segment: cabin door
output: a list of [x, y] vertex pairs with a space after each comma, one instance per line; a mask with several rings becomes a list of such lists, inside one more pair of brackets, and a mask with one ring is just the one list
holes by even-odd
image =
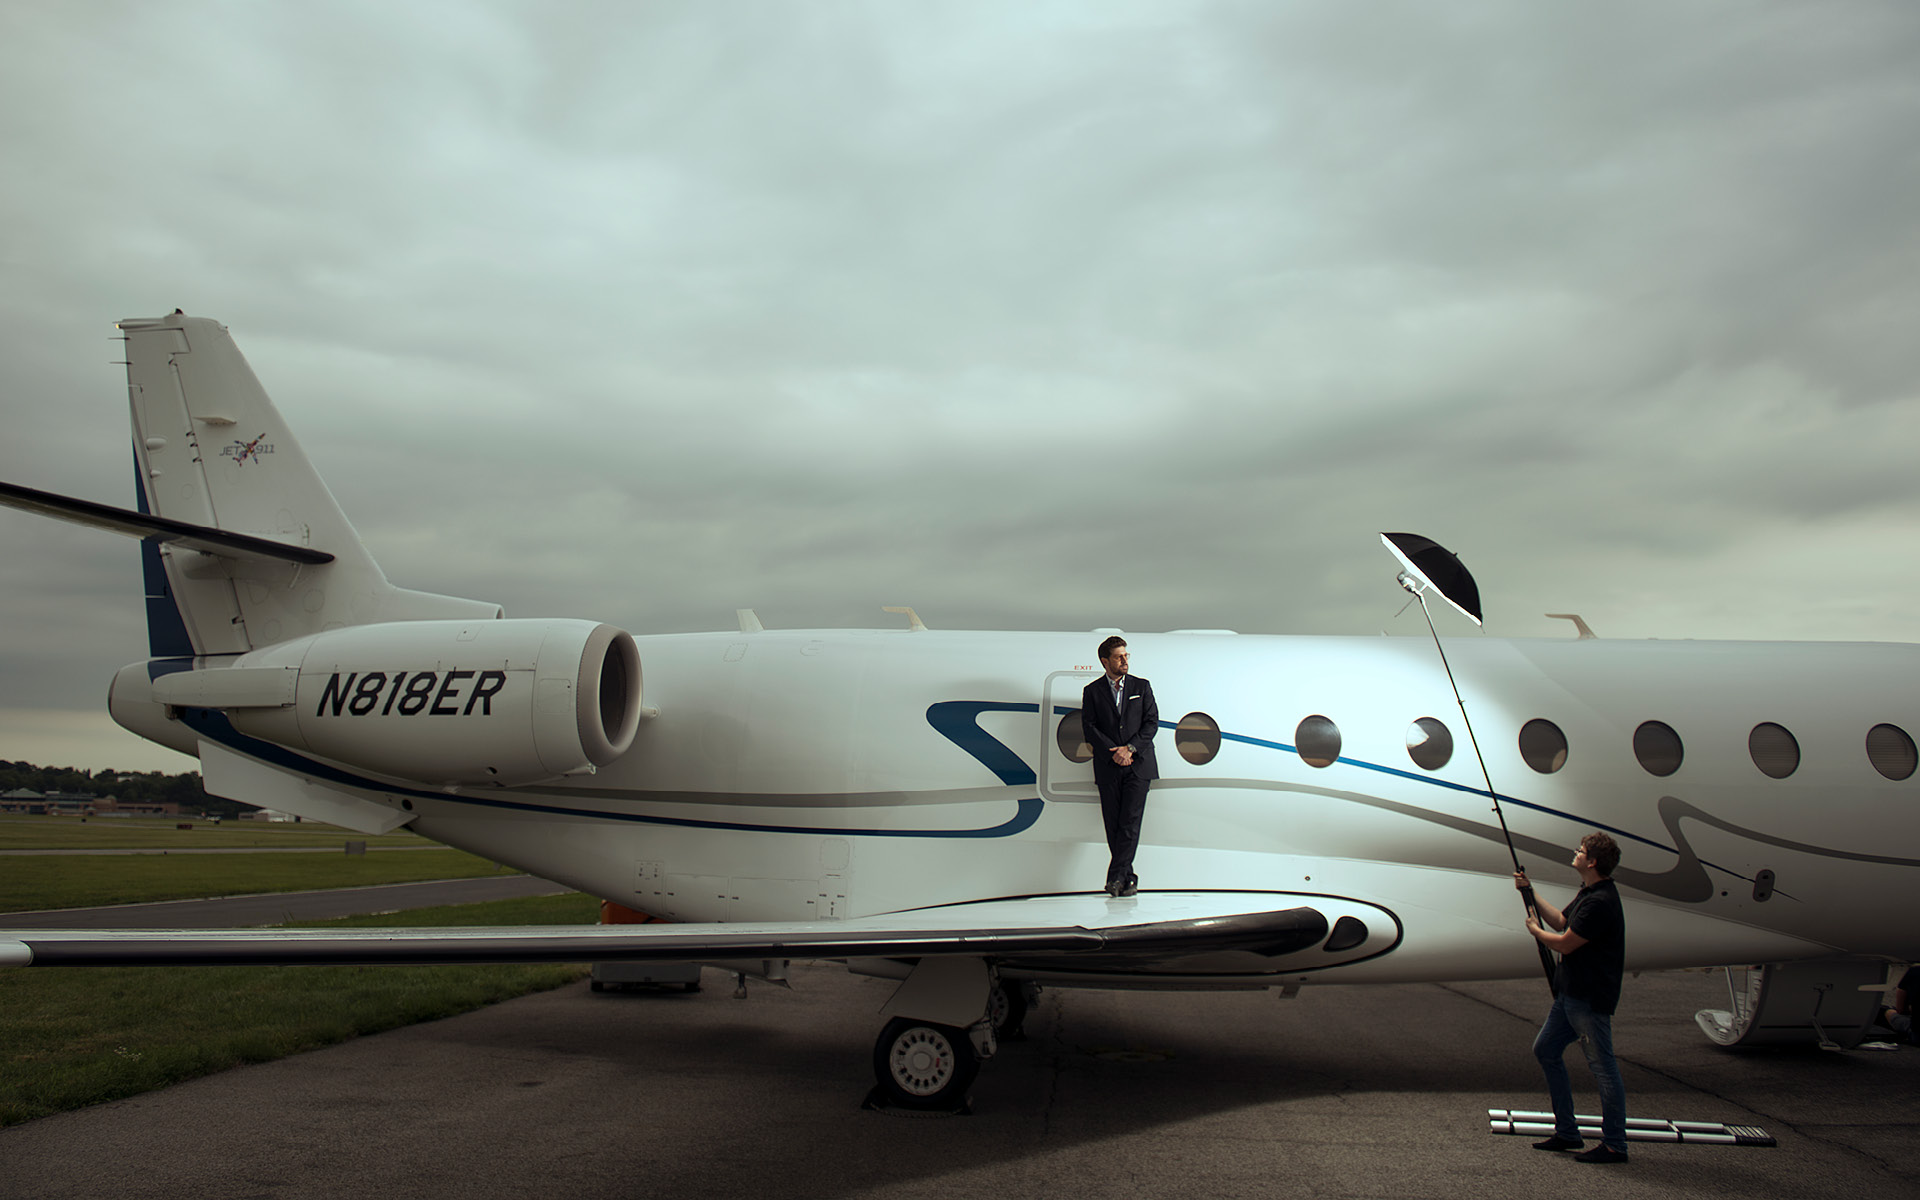
[[1042, 689], [1037, 779], [1042, 799], [1051, 802], [1099, 802], [1091, 764], [1092, 753], [1084, 738], [1079, 717], [1082, 689], [1101, 672], [1090, 669], [1047, 674]]

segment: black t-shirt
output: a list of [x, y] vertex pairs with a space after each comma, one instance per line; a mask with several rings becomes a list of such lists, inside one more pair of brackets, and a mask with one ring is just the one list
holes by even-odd
[[1587, 940], [1585, 946], [1564, 955], [1554, 981], [1561, 992], [1586, 1001], [1597, 1013], [1612, 1014], [1617, 1006], [1622, 981], [1624, 958], [1624, 915], [1616, 886], [1610, 878], [1582, 887], [1565, 911], [1568, 929]]

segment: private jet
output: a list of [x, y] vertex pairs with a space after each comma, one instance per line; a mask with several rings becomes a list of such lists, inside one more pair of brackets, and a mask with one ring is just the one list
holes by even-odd
[[[559, 928], [6, 932], [0, 916], [0, 964], [19, 967], [146, 963], [706, 962], [777, 980], [797, 958], [900, 981], [880, 1011], [873, 1060], [878, 1096], [893, 1106], [952, 1110], [1041, 988], [1241, 989], [1530, 977], [1541, 969], [1511, 877], [1523, 854], [1542, 894], [1563, 905], [1579, 881], [1568, 863], [1583, 833], [1605, 829], [1622, 845], [1629, 970], [1729, 966], [1730, 1007], [1699, 1014], [1706, 1035], [1727, 1046], [1809, 1037], [1859, 1041], [1891, 970], [1920, 956], [1907, 902], [1920, 884], [1920, 781], [1915, 781], [1920, 650], [1908, 645], [1569, 638], [1268, 636], [1199, 629], [1125, 635], [1160, 702], [1160, 774], [1149, 799], [1133, 897], [1101, 889], [1108, 851], [1079, 706], [1104, 632], [938, 631], [907, 610], [891, 629], [767, 630], [751, 610], [717, 633], [640, 635], [596, 619], [508, 618], [498, 605], [395, 587], [373, 560], [222, 324], [180, 314], [122, 321], [139, 488], [134, 510], [4, 483], [5, 505], [140, 540], [150, 649], [113, 678], [107, 705], [125, 729], [198, 758], [209, 793], [365, 832], [411, 831], [660, 918], [658, 923]], [[1458, 603], [1423, 538], [1387, 534], [1408, 590]]]

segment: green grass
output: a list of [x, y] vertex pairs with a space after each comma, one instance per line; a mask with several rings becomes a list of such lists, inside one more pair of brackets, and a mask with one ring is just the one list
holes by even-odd
[[[369, 848], [433, 846], [432, 842], [406, 831], [377, 835], [358, 834], [335, 826], [309, 822], [283, 823], [226, 820], [218, 825], [190, 818], [95, 818], [7, 815], [0, 817], [0, 850], [49, 849], [186, 849], [296, 847], [341, 848], [348, 840], [365, 841]], [[178, 824], [192, 824], [192, 829], [177, 829]]]
[[495, 863], [455, 849], [381, 854], [306, 854], [5, 856], [0, 858], [0, 912], [25, 911], [337, 888], [489, 875], [506, 870]]
[[[582, 978], [587, 968], [567, 965], [501, 965], [497, 966], [0, 968], [0, 1127], [149, 1091], [243, 1064], [261, 1062], [426, 1020], [451, 1016], [516, 996], [558, 987]], [[312, 923], [319, 926], [590, 924], [598, 919], [598, 900], [572, 892], [564, 896], [502, 901]]]

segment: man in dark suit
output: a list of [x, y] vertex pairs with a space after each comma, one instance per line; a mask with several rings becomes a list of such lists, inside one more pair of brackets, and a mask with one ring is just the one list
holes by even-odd
[[1090, 750], [1111, 857], [1106, 890], [1115, 897], [1136, 895], [1139, 881], [1132, 869], [1150, 782], [1159, 777], [1153, 742], [1158, 726], [1157, 706], [1148, 680], [1128, 674], [1129, 656], [1124, 639], [1111, 635], [1098, 647], [1105, 674], [1087, 685], [1083, 692], [1081, 714], [1084, 733]]

